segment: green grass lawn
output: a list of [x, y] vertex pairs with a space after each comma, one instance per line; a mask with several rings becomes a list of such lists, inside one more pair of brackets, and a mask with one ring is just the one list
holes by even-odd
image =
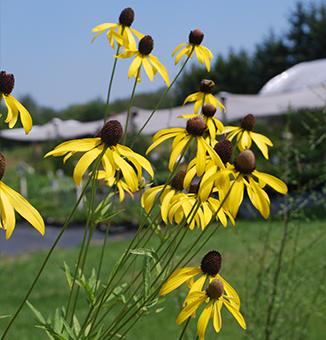
[[[277, 253], [282, 235], [282, 223], [266, 221], [261, 220], [237, 220], [235, 227], [220, 228], [189, 265], [199, 267], [202, 256], [210, 250], [218, 250], [222, 255], [223, 260], [220, 275], [235, 288], [241, 299], [241, 311], [247, 322], [247, 331], [243, 330], [224, 306], [222, 310], [223, 329], [217, 336], [213, 329], [211, 320], [208, 326], [205, 339], [264, 339], [264, 328], [273, 280], [275, 276]], [[302, 334], [302, 339], [315, 340], [325, 338], [326, 327], [325, 316], [326, 288], [319, 286], [324, 284], [325, 272], [326, 220], [319, 221], [291, 222], [288, 226], [287, 240], [283, 256], [276, 301], [279, 308], [271, 339], [298, 339], [303, 324], [307, 319], [307, 333]], [[1, 258], [0, 265], [1, 280], [0, 315], [13, 314], [26, 293], [46, 254], [44, 251], [37, 253]], [[55, 309], [66, 305], [68, 287], [64, 272], [60, 268], [65, 260], [73, 268], [79, 249], [70, 250], [59, 248], [56, 249], [29, 300], [47, 318], [50, 314], [53, 318]], [[183, 326], [176, 325], [175, 321], [182, 308], [182, 303], [187, 291], [186, 284], [164, 297], [165, 301], [156, 308], [165, 307], [161, 313], [144, 316], [127, 335], [126, 339], [179, 339]], [[10, 332], [8, 339], [30, 340], [47, 339], [44, 331], [35, 328], [36, 321], [33, 313], [25, 306]], [[129, 240], [107, 242], [102, 282], [106, 281], [108, 275], [114, 264], [128, 245]], [[91, 246], [86, 273], [90, 273], [92, 267], [96, 266], [101, 250], [100, 244]], [[189, 232], [176, 257], [176, 262], [201, 231], [195, 230]], [[186, 339], [196, 339], [196, 321], [192, 319]], [[86, 315], [83, 302], [78, 309], [78, 315]], [[1, 333], [9, 319], [1, 319], [0, 326]], [[264, 269], [260, 279], [259, 270], [262, 266]], [[266, 262], [262, 265], [263, 254]]]

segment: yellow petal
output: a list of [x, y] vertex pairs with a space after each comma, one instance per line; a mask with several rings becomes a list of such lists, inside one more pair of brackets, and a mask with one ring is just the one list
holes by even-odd
[[196, 276], [196, 275], [201, 273], [201, 268], [190, 267], [186, 267], [184, 268], [178, 269], [173, 272], [166, 283], [163, 285], [159, 293], [161, 295], [165, 295], [182, 285], [185, 282], [192, 277]]
[[14, 209], [6, 193], [6, 188], [5, 184], [0, 181], [0, 209], [3, 225], [3, 227], [6, 231], [6, 239], [9, 239], [15, 227], [16, 222]]
[[189, 317], [197, 310], [200, 305], [204, 302], [207, 297], [205, 292], [203, 292], [203, 296], [201, 298], [191, 301], [180, 313], [176, 321], [176, 322], [178, 325], [185, 321]]
[[73, 176], [75, 183], [79, 186], [81, 186], [81, 181], [84, 174], [87, 169], [92, 163], [100, 154], [101, 153], [103, 148], [95, 148], [87, 152], [80, 158], [75, 167], [74, 171]]
[[175, 49], [172, 54], [172, 58], [176, 52], [182, 47], [188, 45], [188, 43], [183, 43], [179, 45], [175, 48]]
[[88, 151], [98, 146], [102, 143], [101, 138], [84, 138], [86, 139], [73, 140], [65, 142], [60, 144], [53, 150], [47, 153], [44, 157], [44, 158], [50, 156], [50, 155], [57, 156], [61, 156], [67, 153], [68, 152], [83, 152]]
[[200, 340], [204, 340], [204, 337], [208, 322], [212, 311], [213, 305], [213, 301], [210, 301], [210, 302], [205, 308], [201, 314], [199, 318], [197, 326], [197, 330], [198, 336]]
[[214, 313], [213, 322], [214, 328], [217, 333], [220, 331], [222, 324], [221, 314], [220, 312], [219, 303], [215, 302], [213, 307], [214, 309]]
[[254, 170], [252, 174], [258, 178], [260, 180], [266, 183], [279, 193], [283, 194], [287, 193], [288, 190], [286, 185], [284, 182], [277, 178], [271, 175], [264, 173], [259, 172], [256, 170]]
[[[8, 199], [13, 208], [24, 218], [36, 229], [43, 235], [45, 229], [44, 222], [41, 216], [37, 210], [24, 198], [19, 194], [9, 187], [4, 184], [5, 183], [0, 182], [1, 183], [0, 190]], [[10, 235], [5, 237], [10, 238]]]
[[227, 308], [235, 318], [243, 329], [246, 329], [246, 324], [244, 319], [241, 313], [232, 305], [225, 299], [223, 299], [223, 302]]
[[167, 70], [166, 69], [158, 60], [157, 57], [156, 57], [152, 55], [148, 55], [148, 57], [152, 63], [154, 67], [160, 74], [167, 85], [168, 86], [170, 86], [170, 83]]
[[128, 74], [128, 78], [132, 77], [130, 76], [134, 76], [136, 77], [138, 73], [140, 67], [142, 63], [143, 59], [139, 54], [137, 54], [131, 64], [129, 68]]

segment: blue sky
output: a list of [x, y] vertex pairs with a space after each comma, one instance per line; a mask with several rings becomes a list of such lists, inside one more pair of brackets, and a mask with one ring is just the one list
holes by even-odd
[[[106, 0], [28, 0], [2, 0], [1, 6], [0, 68], [15, 75], [15, 88], [12, 94], [16, 98], [29, 93], [39, 105], [60, 109], [76, 103], [83, 103], [99, 97], [105, 99], [113, 62], [113, 50], [109, 45], [106, 37], [103, 33], [91, 44], [93, 36], [92, 28], [102, 23], [116, 23], [122, 10], [127, 7], [132, 7], [135, 12], [135, 20], [132, 27], [146, 35], [151, 35], [155, 41], [153, 53], [167, 69], [171, 81], [180, 69], [183, 59], [176, 67], [171, 54], [176, 46], [187, 41], [190, 30], [198, 28], [205, 34], [202, 45], [209, 48], [215, 57], [220, 53], [227, 55], [230, 48], [238, 52], [241, 47], [250, 52], [254, 51], [255, 45], [261, 43], [272, 29], [278, 36], [287, 31], [289, 14], [294, 10], [297, 0], [224, 0], [188, 1], [168, 0], [163, 1], [147, 0], [114, 1]], [[129, 97], [134, 80], [126, 78], [131, 59], [119, 60], [111, 99], [124, 98]], [[158, 73], [152, 83], [142, 71], [142, 83], [137, 88], [138, 93], [157, 89], [165, 85]]]

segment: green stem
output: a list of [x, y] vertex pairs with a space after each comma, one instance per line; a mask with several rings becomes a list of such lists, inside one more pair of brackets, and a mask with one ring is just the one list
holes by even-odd
[[135, 142], [150, 120], [153, 116], [156, 111], [159, 107], [169, 91], [172, 87], [184, 69], [187, 63], [192, 55], [195, 48], [193, 45], [191, 52], [185, 61], [185, 62], [176, 76], [170, 85], [167, 89], [158, 103], [153, 110], [151, 114], [147, 120], [137, 134], [134, 139], [130, 147], [132, 148]]
[[137, 76], [136, 74], [134, 85], [132, 91], [131, 97], [129, 103], [127, 117], [125, 127], [124, 137], [123, 138], [122, 145], [125, 145], [126, 141], [127, 134], [129, 122], [131, 109], [132, 104], [135, 92], [135, 91], [137, 84], [137, 80], [139, 76], [141, 67], [141, 64], [140, 67], [138, 69]]
[[[114, 61], [113, 68], [111, 74], [108, 90], [106, 105], [104, 119], [104, 123], [105, 125], [108, 116], [109, 106], [109, 102], [113, 80], [115, 72], [117, 62], [118, 58], [113, 58], [115, 59]], [[121, 47], [122, 46], [118, 44], [117, 50], [116, 52], [116, 56], [118, 56]], [[122, 32], [121, 35], [123, 32], [122, 30]]]

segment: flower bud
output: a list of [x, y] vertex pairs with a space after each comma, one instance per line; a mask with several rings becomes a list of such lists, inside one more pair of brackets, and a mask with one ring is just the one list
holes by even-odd
[[242, 151], [234, 161], [234, 165], [237, 171], [241, 172], [243, 174], [248, 174], [252, 173], [255, 169], [255, 158], [254, 154], [251, 150], [247, 149], [243, 151]]
[[140, 53], [146, 55], [150, 54], [153, 49], [153, 40], [151, 36], [147, 35], [148, 36], [144, 36], [139, 42], [138, 48], [139, 52]]
[[196, 30], [190, 32], [189, 37], [189, 43], [196, 45], [200, 45], [204, 37], [203, 33], [198, 29], [194, 29]]
[[215, 83], [211, 80], [203, 79], [200, 84], [200, 91], [206, 93], [212, 93]]
[[123, 130], [120, 122], [116, 120], [111, 120], [107, 122], [106, 122], [99, 133], [95, 137], [100, 137], [103, 142], [108, 146], [116, 146], [119, 142], [123, 135]]
[[12, 91], [14, 87], [14, 82], [15, 82], [13, 74], [10, 74], [4, 71], [1, 71], [0, 74], [0, 92], [6, 95], [10, 94]]
[[217, 154], [218, 154], [224, 164], [228, 163], [231, 159], [233, 155], [233, 145], [231, 141], [227, 140], [223, 140], [219, 142], [214, 146], [214, 149]]
[[255, 119], [254, 115], [250, 114], [247, 114], [242, 120], [241, 124], [241, 128], [248, 131], [252, 131], [255, 125]]
[[132, 23], [134, 20], [134, 11], [130, 8], [125, 8], [121, 13], [119, 17], [119, 23], [125, 26], [126, 26], [130, 27]]
[[203, 258], [201, 262], [201, 268], [203, 272], [211, 276], [216, 276], [220, 270], [221, 269], [221, 265], [222, 259], [221, 254], [218, 252], [213, 250], [213, 251], [208, 252]]
[[207, 126], [203, 117], [201, 116], [196, 116], [193, 118], [188, 120], [187, 123], [186, 129], [189, 134], [196, 136], [202, 136], [206, 130], [207, 128]]
[[224, 291], [224, 287], [223, 282], [219, 279], [214, 279], [209, 285], [206, 291], [207, 295], [211, 298], [214, 299], [218, 299], [222, 295]]

